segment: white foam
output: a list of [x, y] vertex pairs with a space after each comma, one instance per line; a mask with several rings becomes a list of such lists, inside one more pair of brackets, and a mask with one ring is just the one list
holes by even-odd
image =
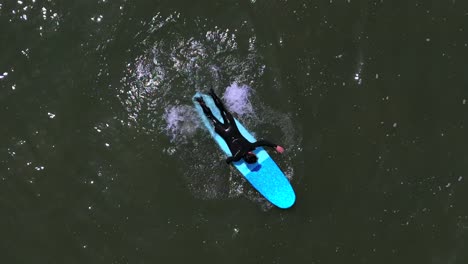
[[249, 114], [253, 113], [253, 109], [252, 105], [250, 101], [250, 97], [252, 93], [251, 87], [234, 82], [228, 87], [227, 87], [223, 97], [226, 103], [226, 106], [232, 111], [239, 115]]
[[164, 116], [166, 121], [166, 131], [170, 137], [172, 141], [179, 139], [184, 139], [191, 135], [195, 132], [198, 127], [198, 117], [195, 112], [192, 106], [184, 105], [179, 105], [177, 106], [172, 106], [167, 109]]

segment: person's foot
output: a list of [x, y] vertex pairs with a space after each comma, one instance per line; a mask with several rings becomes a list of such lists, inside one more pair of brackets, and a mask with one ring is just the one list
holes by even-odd
[[205, 103], [203, 98], [201, 97], [196, 97], [195, 99], [199, 104], [204, 105]]
[[212, 96], [216, 96], [216, 95], [213, 88], [210, 88], [209, 94]]

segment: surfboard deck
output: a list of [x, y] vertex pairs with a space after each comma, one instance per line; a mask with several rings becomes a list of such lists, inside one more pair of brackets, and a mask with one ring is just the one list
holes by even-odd
[[[279, 208], [286, 209], [292, 206], [296, 199], [294, 191], [290, 183], [284, 174], [267, 152], [261, 147], [257, 147], [254, 152], [258, 158], [257, 164], [248, 164], [242, 159], [237, 162], [232, 162], [236, 168], [259, 193], [263, 195], [266, 199]], [[223, 152], [228, 156], [232, 156], [228, 146], [224, 139], [214, 131], [214, 127], [211, 122], [205, 115], [199, 103], [195, 101], [195, 97], [203, 97], [205, 104], [209, 107], [216, 118], [222, 122], [223, 120], [219, 110], [216, 106], [213, 100], [209, 95], [198, 92], [193, 97], [196, 109], [206, 127]], [[257, 141], [246, 128], [236, 119], [234, 119], [242, 135], [251, 142]]]

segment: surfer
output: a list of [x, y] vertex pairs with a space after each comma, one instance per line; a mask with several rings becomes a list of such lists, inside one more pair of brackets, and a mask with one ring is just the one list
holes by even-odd
[[283, 153], [285, 148], [265, 140], [259, 140], [253, 143], [249, 142], [240, 132], [231, 113], [227, 110], [222, 102], [214, 92], [212, 88], [209, 93], [221, 113], [223, 120], [223, 124], [214, 116], [209, 107], [207, 107], [202, 97], [195, 98], [202, 108], [204, 113], [213, 124], [216, 132], [225, 140], [233, 156], [227, 158], [225, 162], [229, 163], [238, 161], [243, 158], [247, 163], [251, 164], [257, 162], [258, 158], [253, 152], [257, 147], [267, 146], [275, 149], [279, 153]]

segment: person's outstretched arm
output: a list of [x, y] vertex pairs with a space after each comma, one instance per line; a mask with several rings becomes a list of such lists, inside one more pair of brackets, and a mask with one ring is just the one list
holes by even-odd
[[226, 159], [226, 163], [229, 164], [233, 162], [235, 162], [239, 161], [242, 157], [243, 156], [239, 155], [239, 151], [237, 154], [236, 152], [236, 155], [229, 157]]
[[278, 145], [273, 143], [266, 140], [259, 140], [253, 144], [254, 147], [258, 147], [265, 146], [273, 148], [279, 153], [283, 153], [284, 152], [284, 148]]

